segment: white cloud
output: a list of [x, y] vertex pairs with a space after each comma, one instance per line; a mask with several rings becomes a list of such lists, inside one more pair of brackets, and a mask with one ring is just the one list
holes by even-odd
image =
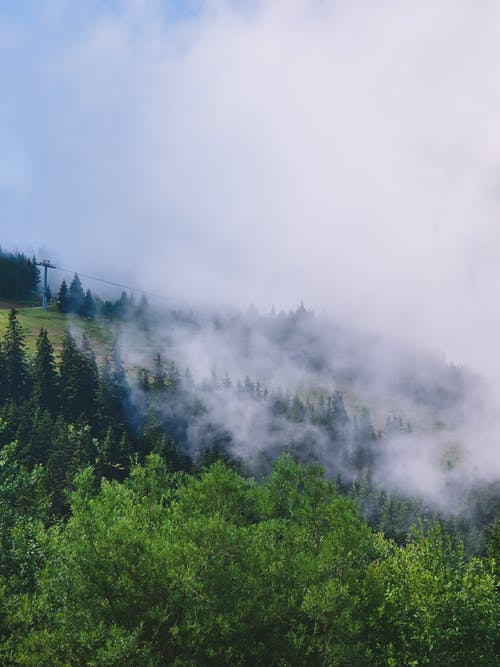
[[27, 244], [50, 246], [67, 264], [114, 279], [131, 280], [185, 299], [291, 306], [304, 299], [306, 304], [384, 328], [442, 350], [455, 359], [490, 370], [500, 321], [495, 304], [500, 278], [498, 243], [500, 124], [500, 5], [492, 0], [477, 4], [471, 0], [346, 2], [273, 1], [264, 3], [207, 3], [195, 19], [170, 21], [157, 2], [132, 2], [77, 18], [67, 6], [42, 15], [43, 32], [26, 25], [25, 39], [7, 47], [7, 109], [18, 114], [17, 133], [31, 142], [34, 190], [6, 222], [5, 239], [18, 245], [21, 224]]

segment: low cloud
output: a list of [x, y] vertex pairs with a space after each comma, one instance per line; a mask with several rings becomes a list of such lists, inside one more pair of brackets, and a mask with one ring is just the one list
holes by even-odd
[[[500, 201], [500, 5], [494, 0], [477, 3], [470, 0], [338, 1], [194, 2], [183, 12], [177, 3], [137, 0], [85, 4], [46, 0], [19, 11], [1, 9], [0, 46], [4, 150], [0, 159], [0, 203], [3, 209], [2, 244], [31, 251], [43, 247], [71, 269], [148, 289], [173, 300], [208, 306], [255, 304], [265, 310], [295, 307], [300, 300], [340, 322], [443, 355], [482, 373], [490, 384], [493, 407], [500, 396], [500, 357], [498, 353], [500, 267], [498, 214]], [[495, 457], [496, 426], [484, 437], [483, 460]], [[392, 361], [383, 353], [376, 359], [382, 369]], [[265, 363], [265, 344], [258, 363]]]
[[391, 331], [438, 348], [454, 359], [490, 367], [496, 330], [500, 324], [494, 303], [499, 284], [497, 215], [500, 189], [498, 116], [500, 111], [498, 3], [454, 2], [274, 2], [264, 3], [198, 2], [185, 16], [158, 2], [90, 3], [86, 14], [67, 2], [49, 2], [5, 18], [1, 45], [4, 61], [4, 115], [12, 138], [0, 173], [9, 172], [1, 194], [6, 210], [3, 233], [10, 244], [47, 247], [74, 267], [112, 279], [128, 279], [167, 296], [199, 302], [294, 306], [301, 298], [312, 307]]

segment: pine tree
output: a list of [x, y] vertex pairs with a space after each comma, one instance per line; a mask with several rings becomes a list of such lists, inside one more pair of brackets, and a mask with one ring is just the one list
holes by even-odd
[[376, 439], [376, 435], [372, 425], [369, 410], [363, 406], [360, 416], [354, 420], [353, 429], [353, 440], [352, 445], [353, 449], [350, 455], [351, 462], [356, 471], [360, 471], [366, 467], [372, 465], [374, 461], [374, 450], [373, 445]]
[[7, 384], [6, 365], [2, 341], [0, 339], [0, 405], [2, 404], [7, 396]]
[[58, 311], [64, 313], [68, 313], [70, 305], [69, 301], [69, 297], [68, 288], [65, 280], [63, 280], [60, 287], [58, 294], [57, 301], [56, 303]]
[[24, 450], [21, 450], [23, 454], [22, 461], [30, 468], [38, 464], [46, 465], [49, 456], [51, 452], [54, 427], [54, 420], [51, 414], [46, 410], [37, 409], [31, 416], [32, 422], [32, 429], [31, 438]]
[[82, 350], [79, 349], [73, 336], [68, 331], [62, 347], [60, 368], [61, 382], [61, 396], [65, 416], [72, 421], [83, 415], [89, 419], [94, 416], [98, 377], [98, 373], [95, 358], [88, 340], [84, 335], [82, 342]]
[[46, 490], [51, 497], [52, 506], [52, 510], [56, 515], [60, 515], [66, 512], [68, 508], [66, 489], [70, 481], [71, 475], [70, 469], [71, 457], [71, 445], [68, 430], [68, 426], [61, 415], [55, 423], [54, 434], [51, 451], [46, 465], [45, 484]]
[[80, 314], [84, 317], [90, 319], [94, 319], [96, 314], [96, 308], [94, 299], [90, 290], [86, 290], [84, 298], [83, 303], [80, 310]]
[[39, 270], [36, 264], [36, 258], [29, 259], [23, 253], [9, 253], [0, 248], [0, 295], [9, 299], [16, 299], [30, 295], [35, 291], [39, 280]]
[[116, 317], [120, 319], [125, 317], [129, 309], [130, 300], [126, 292], [122, 292], [120, 299], [116, 302], [115, 307], [115, 311], [114, 313]]
[[29, 377], [25, 358], [24, 347], [24, 334], [20, 325], [17, 319], [17, 313], [15, 309], [11, 309], [9, 314], [7, 329], [4, 336], [3, 345], [7, 395], [14, 400], [17, 401], [24, 399], [28, 395], [29, 389]]
[[36, 352], [34, 374], [34, 397], [37, 403], [42, 409], [46, 409], [53, 413], [57, 409], [58, 403], [58, 379], [54, 357], [54, 350], [48, 338], [47, 329], [40, 328], [40, 333], [36, 345]]
[[107, 355], [104, 360], [98, 382], [97, 403], [97, 416], [101, 429], [106, 429], [110, 424], [114, 428], [121, 428], [126, 424], [126, 419], [124, 411], [128, 402], [129, 389], [126, 377], [125, 368], [121, 356], [119, 347], [115, 344], [111, 363], [110, 359]]
[[98, 456], [96, 468], [99, 474], [109, 479], [116, 479], [123, 480], [130, 465], [130, 457], [132, 453], [132, 448], [125, 432], [113, 434], [113, 430], [110, 426], [102, 443], [98, 445]]
[[167, 384], [167, 375], [163, 361], [159, 352], [154, 357], [153, 365], [152, 378], [152, 389], [155, 391], [161, 391], [165, 389]]
[[80, 279], [76, 273], [70, 285], [69, 292], [69, 312], [74, 313], [81, 314], [85, 300], [85, 296]]

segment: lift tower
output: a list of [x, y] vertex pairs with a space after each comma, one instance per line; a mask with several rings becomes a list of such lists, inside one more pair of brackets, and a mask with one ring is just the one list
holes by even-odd
[[47, 278], [48, 268], [57, 268], [49, 261], [51, 260], [43, 259], [39, 262], [37, 262], [37, 266], [44, 266], [44, 280], [43, 295], [42, 306], [43, 310], [47, 310], [47, 299], [48, 283]]

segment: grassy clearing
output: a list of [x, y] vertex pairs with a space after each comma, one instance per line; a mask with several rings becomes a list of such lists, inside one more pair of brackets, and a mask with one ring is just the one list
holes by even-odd
[[[25, 341], [27, 350], [34, 351], [36, 346], [36, 340], [42, 327], [47, 329], [49, 338], [55, 350], [57, 358], [59, 356], [66, 331], [70, 327], [73, 334], [78, 338], [82, 333], [86, 333], [91, 342], [97, 357], [101, 359], [110, 349], [114, 338], [111, 326], [93, 321], [83, 319], [79, 317], [66, 315], [59, 312], [52, 306], [45, 311], [41, 307], [35, 308], [26, 308], [21, 305], [16, 307], [18, 319], [26, 336]], [[0, 309], [0, 337], [4, 334], [8, 321], [9, 309]]]

